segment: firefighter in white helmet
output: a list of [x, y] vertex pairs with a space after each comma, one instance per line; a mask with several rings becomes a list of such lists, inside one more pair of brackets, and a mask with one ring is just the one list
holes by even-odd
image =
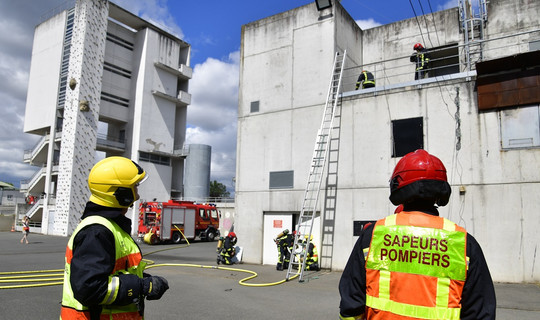
[[169, 287], [167, 282], [164, 278], [143, 273], [145, 265], [139, 248], [130, 235], [131, 231], [131, 220], [125, 217], [127, 210], [139, 197], [137, 186], [146, 179], [146, 173], [135, 161], [122, 157], [109, 157], [98, 162], [92, 169], [87, 180], [91, 194], [82, 216], [82, 220], [70, 238], [66, 249], [63, 294], [60, 319], [99, 319], [105, 317], [112, 319], [143, 319], [144, 299], [151, 300], [159, 299]]

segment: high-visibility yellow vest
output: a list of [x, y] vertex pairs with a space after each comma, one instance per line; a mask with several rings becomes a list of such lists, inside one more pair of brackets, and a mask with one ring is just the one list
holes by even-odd
[[107, 293], [101, 303], [103, 308], [100, 319], [113, 319], [117, 320], [128, 319], [144, 319], [139, 313], [136, 305], [132, 304], [124, 306], [111, 306], [110, 304], [114, 302], [118, 293], [120, 283], [117, 275], [122, 274], [134, 274], [142, 278], [146, 263], [142, 261], [142, 255], [139, 248], [128, 233], [123, 230], [114, 222], [100, 216], [91, 216], [86, 218], [81, 222], [72, 235], [67, 245], [65, 259], [65, 267], [62, 304], [60, 320], [73, 319], [90, 319], [90, 313], [88, 308], [75, 299], [71, 286], [70, 279], [73, 242], [78, 232], [83, 228], [92, 224], [99, 224], [105, 226], [113, 233], [115, 241], [115, 257], [116, 261], [114, 269], [109, 277]]
[[418, 66], [416, 69], [417, 71], [422, 69], [427, 68], [427, 64], [429, 63], [429, 58], [424, 54], [426, 53], [421, 53], [418, 55], [419, 61]]
[[366, 319], [455, 319], [460, 319], [461, 297], [467, 274], [466, 240], [467, 234], [465, 229], [446, 219], [419, 212], [402, 212], [378, 221], [374, 228], [370, 248], [366, 250]]

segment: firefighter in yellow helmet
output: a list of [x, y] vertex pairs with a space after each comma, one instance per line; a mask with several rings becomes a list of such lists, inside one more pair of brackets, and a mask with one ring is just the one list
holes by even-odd
[[305, 235], [304, 238], [302, 245], [307, 251], [306, 252], [306, 270], [319, 271], [318, 256], [318, 252], [317, 248], [313, 243], [313, 235], [311, 234], [308, 242], [308, 235]]
[[81, 218], [82, 220], [70, 238], [66, 249], [63, 293], [60, 319], [109, 319], [143, 319], [144, 299], [151, 300], [160, 299], [169, 286], [164, 278], [143, 273], [145, 265], [139, 248], [131, 237], [131, 220], [125, 217], [127, 210], [139, 197], [137, 186], [146, 179], [146, 173], [135, 161], [122, 157], [109, 157], [98, 162], [92, 169], [87, 180], [91, 195]]

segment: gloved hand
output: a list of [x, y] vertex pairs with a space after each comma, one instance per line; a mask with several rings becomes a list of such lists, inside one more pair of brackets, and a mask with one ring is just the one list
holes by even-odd
[[158, 276], [149, 276], [142, 279], [143, 284], [142, 287], [142, 293], [146, 298], [148, 300], [156, 300], [161, 298], [165, 291], [169, 289], [168, 283], [166, 279], [162, 277]]

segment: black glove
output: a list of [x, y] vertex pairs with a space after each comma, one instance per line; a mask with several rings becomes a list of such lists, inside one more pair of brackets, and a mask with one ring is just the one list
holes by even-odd
[[161, 298], [165, 291], [169, 289], [168, 283], [166, 279], [162, 277], [156, 276], [147, 276], [142, 281], [143, 285], [142, 286], [142, 293], [146, 298], [148, 300], [156, 300]]

